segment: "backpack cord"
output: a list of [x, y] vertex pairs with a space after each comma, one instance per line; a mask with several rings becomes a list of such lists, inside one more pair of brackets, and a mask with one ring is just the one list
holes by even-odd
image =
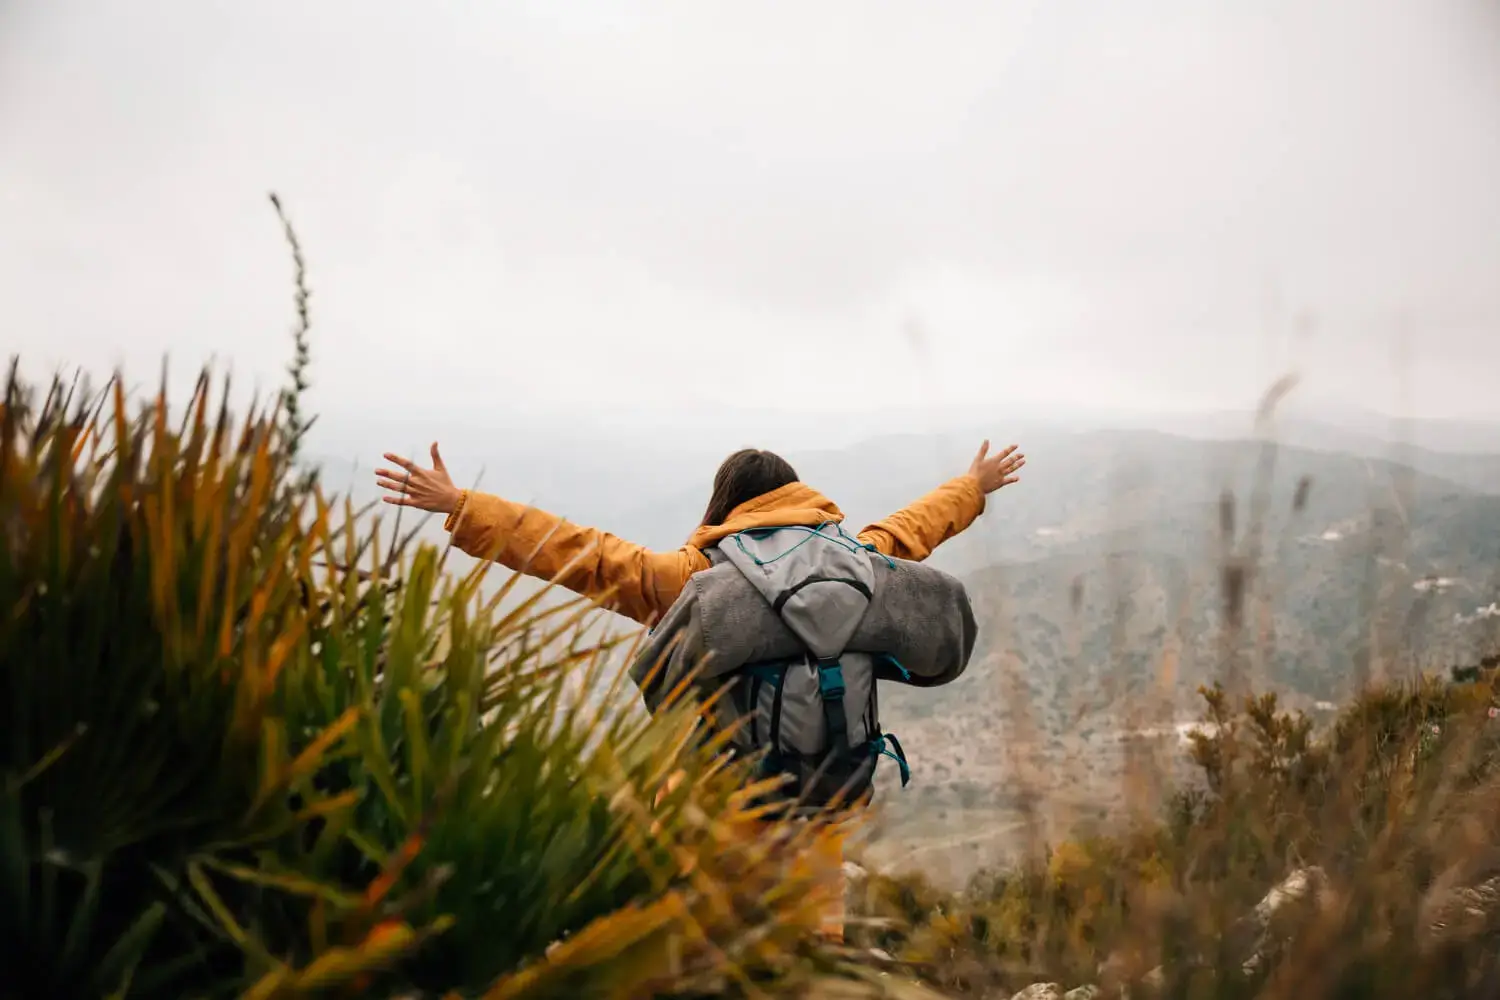
[[[772, 529], [753, 529], [749, 531], [736, 533], [733, 537], [738, 548], [758, 566], [767, 566], [789, 555], [815, 537], [837, 544], [851, 553], [865, 550], [874, 551], [852, 539], [834, 522], [829, 521], [821, 524], [815, 528], [793, 525]], [[769, 559], [763, 560], [749, 552], [743, 544], [742, 535], [765, 530], [773, 531], [790, 530], [805, 532], [805, 537], [784, 551]], [[822, 529], [832, 524], [838, 533], [848, 544], [838, 538], [821, 533]]]
[[[857, 538], [850, 536], [838, 522], [826, 521], [813, 528], [793, 525], [775, 529], [750, 529], [744, 532], [739, 532], [732, 536], [738, 548], [758, 566], [764, 567], [789, 555], [812, 538], [817, 537], [840, 545], [848, 551], [853, 552], [864, 551], [878, 556], [886, 562], [888, 568], [895, 569], [895, 563], [891, 556], [882, 552], [872, 544], [859, 542]], [[806, 533], [804, 538], [776, 556], [763, 560], [752, 554], [745, 547], [740, 536], [757, 532], [777, 530], [798, 530]], [[834, 526], [838, 538], [822, 534], [822, 529], [830, 525]]]
[[855, 546], [866, 551], [879, 556], [884, 560], [889, 568], [895, 570], [894, 560], [887, 554], [879, 551], [873, 544], [861, 543], [855, 538], [848, 535], [839, 524], [835, 523], [835, 527], [838, 534]]
[[872, 751], [877, 757], [884, 756], [896, 761], [899, 767], [902, 787], [904, 788], [909, 784], [911, 777], [911, 772], [909, 764], [899, 741], [893, 733], [885, 733], [870, 741], [869, 745]]

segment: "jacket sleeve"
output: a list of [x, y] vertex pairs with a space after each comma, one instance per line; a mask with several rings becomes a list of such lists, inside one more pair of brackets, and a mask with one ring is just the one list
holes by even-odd
[[889, 556], [914, 561], [924, 560], [943, 542], [965, 530], [985, 510], [985, 495], [976, 477], [966, 474], [948, 482], [901, 510], [861, 531], [857, 537], [862, 542]]
[[644, 624], [651, 624], [671, 606], [693, 573], [710, 566], [707, 557], [690, 546], [671, 552], [655, 552], [597, 529], [573, 525], [561, 517], [487, 493], [464, 491], [460, 503], [444, 525], [456, 547], [476, 558], [493, 560], [513, 570], [548, 581], [600, 603], [603, 607]]

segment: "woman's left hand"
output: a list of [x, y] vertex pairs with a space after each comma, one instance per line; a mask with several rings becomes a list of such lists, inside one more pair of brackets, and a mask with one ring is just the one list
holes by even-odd
[[991, 443], [985, 439], [968, 472], [978, 479], [983, 492], [987, 495], [1005, 486], [1019, 481], [1016, 474], [1025, 464], [1025, 455], [1017, 451], [1018, 447], [1014, 443], [992, 457], [987, 455]]
[[389, 469], [377, 469], [375, 473], [377, 485], [397, 495], [383, 497], [384, 502], [394, 505], [412, 507], [435, 513], [451, 514], [457, 505], [461, 492], [454, 484], [440, 456], [438, 445], [435, 441], [431, 447], [432, 469], [425, 469], [394, 453], [386, 453], [384, 457], [405, 471], [399, 473]]

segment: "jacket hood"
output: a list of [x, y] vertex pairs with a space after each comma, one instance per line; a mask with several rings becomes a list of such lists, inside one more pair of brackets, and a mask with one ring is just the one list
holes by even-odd
[[694, 531], [688, 542], [690, 546], [702, 550], [710, 547], [724, 538], [742, 531], [759, 528], [795, 526], [815, 527], [822, 524], [843, 522], [844, 514], [835, 504], [816, 490], [800, 482], [793, 482], [736, 507], [721, 525], [701, 526]]

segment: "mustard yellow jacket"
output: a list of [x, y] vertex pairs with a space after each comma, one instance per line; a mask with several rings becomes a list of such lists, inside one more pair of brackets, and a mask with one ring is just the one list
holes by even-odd
[[[491, 559], [513, 570], [545, 579], [643, 624], [653, 624], [675, 601], [692, 575], [711, 566], [704, 549], [739, 531], [764, 527], [811, 526], [844, 520], [838, 506], [809, 486], [796, 481], [738, 506], [721, 525], [698, 527], [684, 547], [668, 552], [652, 551], [597, 529], [573, 525], [554, 515], [486, 493], [465, 491], [445, 524], [455, 546], [476, 558]], [[866, 528], [856, 536], [860, 542], [893, 557], [917, 561], [927, 558], [938, 545], [967, 528], [985, 509], [985, 495], [976, 476], [964, 475], [952, 480], [903, 509]]]

